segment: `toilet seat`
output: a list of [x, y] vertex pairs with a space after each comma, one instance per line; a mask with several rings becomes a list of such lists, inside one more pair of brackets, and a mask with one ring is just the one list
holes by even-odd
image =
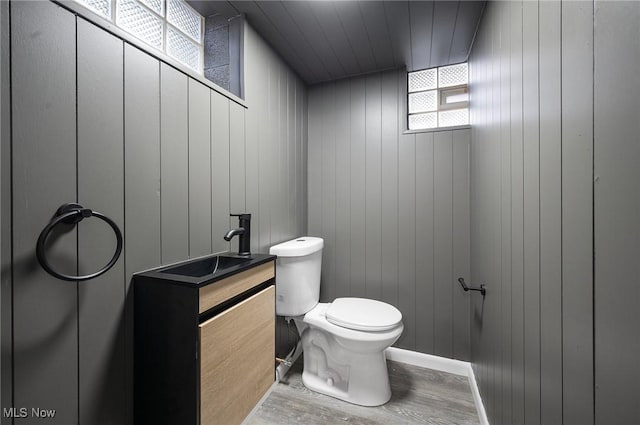
[[325, 316], [328, 322], [341, 327], [354, 330], [369, 332], [378, 332], [390, 330], [395, 328], [401, 323], [402, 315], [400, 311], [393, 306], [386, 303], [374, 300], [361, 298], [336, 298], [326, 309]]

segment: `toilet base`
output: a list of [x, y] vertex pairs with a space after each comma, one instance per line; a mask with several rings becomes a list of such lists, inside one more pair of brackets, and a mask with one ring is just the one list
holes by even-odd
[[304, 367], [302, 377], [303, 384], [309, 389], [350, 403], [365, 406], [378, 406], [386, 403], [391, 397], [391, 392], [384, 350], [367, 353], [357, 353], [345, 349], [336, 339], [324, 332], [313, 328], [307, 327], [302, 334], [302, 341], [304, 357]]

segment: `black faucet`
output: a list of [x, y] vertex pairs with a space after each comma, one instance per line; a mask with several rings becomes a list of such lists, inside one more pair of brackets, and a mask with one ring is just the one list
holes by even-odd
[[244, 214], [230, 214], [230, 216], [235, 216], [239, 217], [239, 228], [229, 230], [224, 237], [225, 241], [230, 241], [235, 235], [239, 235], [239, 250], [238, 255], [247, 257], [251, 255], [250, 248], [250, 230], [251, 214], [242, 213]]

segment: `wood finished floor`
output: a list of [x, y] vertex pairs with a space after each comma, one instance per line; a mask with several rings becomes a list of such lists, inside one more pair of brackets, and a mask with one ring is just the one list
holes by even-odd
[[392, 399], [381, 407], [365, 407], [353, 405], [306, 389], [301, 381], [302, 365], [301, 357], [281, 382], [277, 384], [272, 392], [260, 407], [244, 423], [248, 425], [303, 425], [348, 424], [366, 425], [401, 424], [473, 425], [480, 424], [467, 377], [431, 370], [396, 362], [388, 362], [392, 392]]

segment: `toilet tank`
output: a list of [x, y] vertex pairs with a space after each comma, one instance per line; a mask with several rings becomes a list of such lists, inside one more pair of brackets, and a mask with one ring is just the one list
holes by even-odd
[[323, 239], [315, 237], [300, 237], [271, 247], [269, 253], [278, 257], [276, 261], [276, 314], [280, 316], [302, 316], [316, 306], [319, 300]]

